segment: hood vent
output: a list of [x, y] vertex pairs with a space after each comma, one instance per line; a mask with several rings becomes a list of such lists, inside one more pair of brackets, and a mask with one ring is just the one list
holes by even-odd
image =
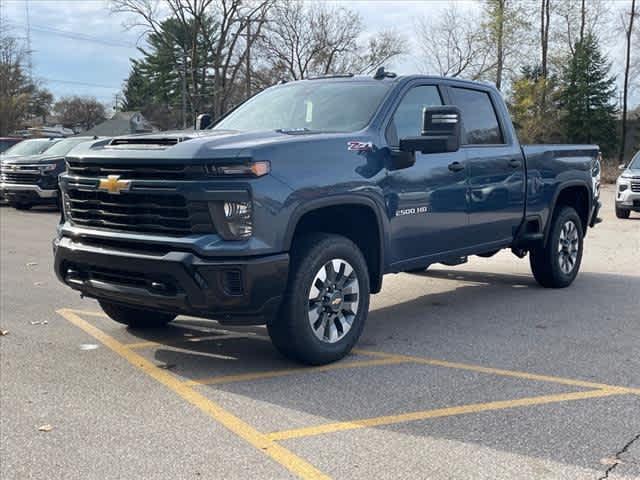
[[130, 148], [153, 149], [163, 149], [177, 144], [190, 139], [190, 137], [152, 137], [146, 136], [144, 137], [118, 138], [113, 139], [109, 144], [108, 147], [113, 148]]

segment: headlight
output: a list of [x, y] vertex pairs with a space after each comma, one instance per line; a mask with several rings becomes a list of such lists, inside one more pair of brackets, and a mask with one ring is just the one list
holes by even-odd
[[210, 212], [219, 235], [226, 240], [243, 240], [251, 237], [253, 230], [252, 205], [250, 201], [226, 201], [224, 202], [210, 202], [209, 205]]
[[56, 169], [56, 165], [54, 164], [41, 164], [43, 165], [38, 165], [38, 169], [43, 173], [52, 171]]
[[257, 162], [252, 162], [244, 164], [216, 165], [210, 165], [208, 169], [210, 173], [220, 176], [260, 177], [266, 175], [270, 172], [270, 162], [266, 161], [259, 161]]

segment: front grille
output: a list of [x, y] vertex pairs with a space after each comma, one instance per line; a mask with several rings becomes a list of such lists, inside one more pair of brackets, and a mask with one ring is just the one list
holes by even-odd
[[181, 236], [197, 233], [214, 233], [214, 229], [206, 202], [187, 201], [182, 195], [174, 193], [151, 194], [147, 193], [124, 193], [116, 195], [105, 192], [70, 187], [65, 193], [65, 211], [71, 222], [76, 225], [142, 233], [154, 233]]
[[640, 193], [640, 182], [632, 182], [631, 185], [631, 191], [635, 193]]
[[103, 178], [109, 175], [120, 175], [121, 178], [126, 179], [165, 180], [174, 180], [201, 179], [206, 172], [203, 165], [167, 164], [158, 163], [153, 165], [140, 163], [128, 163], [124, 164], [114, 163], [107, 163], [101, 162], [98, 164], [73, 160], [67, 160], [67, 170], [70, 175], [78, 176], [88, 178]]
[[71, 263], [65, 263], [63, 266], [64, 275], [66, 280], [72, 283], [77, 282], [92, 281], [144, 289], [156, 293], [160, 293], [166, 295], [174, 295], [180, 291], [179, 287], [173, 278], [167, 275], [163, 275], [151, 277], [148, 274], [139, 272], [131, 272], [88, 265]]
[[0, 173], [0, 180], [5, 183], [18, 184], [37, 184], [40, 179], [40, 175], [37, 173], [30, 173], [6, 172], [7, 171]]

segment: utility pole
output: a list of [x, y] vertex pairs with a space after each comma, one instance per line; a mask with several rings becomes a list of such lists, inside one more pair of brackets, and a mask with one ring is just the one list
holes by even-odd
[[251, 30], [250, 32], [251, 24], [251, 18], [247, 18], [247, 28], [246, 39], [247, 43], [246, 50], [246, 91], [245, 93], [247, 99], [251, 96], [251, 63], [250, 65], [251, 59], [250, 49], [251, 43]]
[[27, 54], [27, 62], [28, 75], [30, 83], [33, 81], [32, 73], [33, 68], [32, 59], [31, 34], [30, 21], [29, 0], [25, 0], [26, 27], [26, 32]]
[[183, 54], [183, 61], [182, 84], [182, 124], [183, 124], [182, 128], [185, 129], [187, 128], [186, 107], [186, 86], [187, 64], [187, 60], [186, 51]]

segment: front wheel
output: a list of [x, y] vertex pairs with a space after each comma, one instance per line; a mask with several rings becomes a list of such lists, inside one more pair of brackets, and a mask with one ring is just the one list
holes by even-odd
[[615, 211], [616, 217], [620, 219], [627, 219], [630, 217], [630, 213], [631, 213], [630, 209], [626, 209], [620, 208], [616, 206]]
[[337, 235], [317, 233], [306, 236], [296, 241], [291, 253], [291, 265], [287, 290], [278, 315], [268, 323], [268, 331], [274, 345], [285, 356], [301, 363], [319, 365], [336, 361], [348, 354], [359, 338], [364, 326], [368, 312], [370, 292], [367, 264], [359, 248], [347, 238]]
[[551, 221], [549, 237], [545, 246], [536, 248], [530, 251], [530, 263], [533, 274], [538, 283], [545, 288], [563, 288], [569, 286], [577, 276], [581, 262], [583, 250], [583, 232], [582, 223], [575, 209], [568, 207], [562, 207], [553, 216]]
[[132, 328], [140, 329], [147, 328], [156, 328], [164, 326], [175, 318], [175, 315], [171, 314], [141, 309], [122, 305], [106, 301], [100, 299], [99, 303], [104, 312], [113, 320], [126, 325]]

